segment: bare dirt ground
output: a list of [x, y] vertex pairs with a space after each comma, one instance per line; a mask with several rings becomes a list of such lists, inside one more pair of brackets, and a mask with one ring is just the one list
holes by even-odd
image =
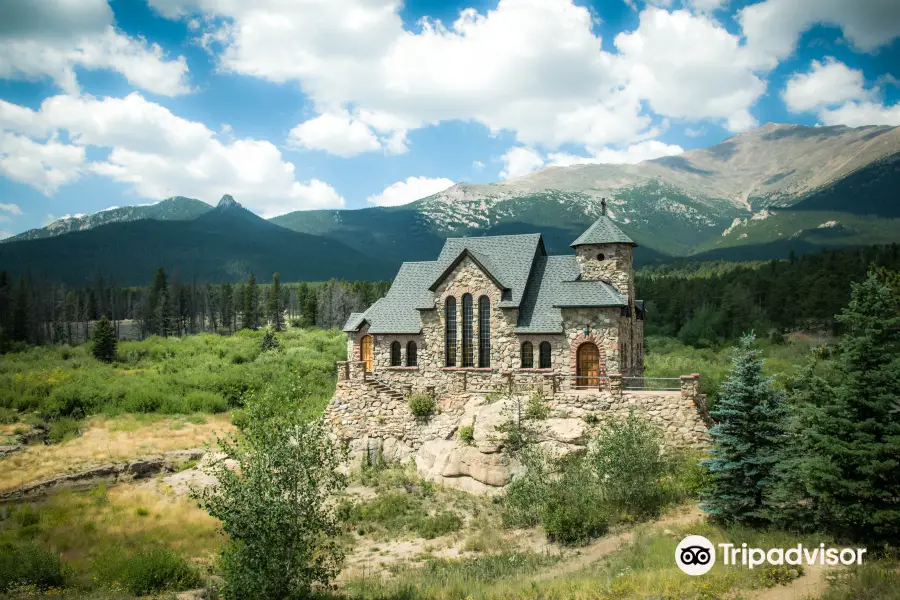
[[[597, 540], [589, 545], [571, 553], [560, 563], [536, 575], [532, 579], [536, 581], [551, 579], [576, 572], [594, 563], [615, 552], [623, 545], [632, 540], [634, 534], [633, 529], [619, 534], [606, 536]], [[654, 526], [664, 527], [681, 526], [703, 519], [703, 515], [695, 505], [688, 509], [682, 508], [677, 511], [666, 515], [650, 524]]]
[[67, 442], [51, 445], [35, 444], [0, 460], [0, 491], [9, 490], [59, 474], [79, 472], [89, 467], [109, 463], [123, 462], [143, 456], [161, 454], [167, 451], [195, 448], [215, 440], [216, 435], [233, 429], [227, 414], [205, 416], [205, 423], [195, 424], [177, 417], [161, 417], [150, 419], [140, 419], [130, 416], [113, 418], [93, 417], [86, 422], [86, 428], [81, 435]]

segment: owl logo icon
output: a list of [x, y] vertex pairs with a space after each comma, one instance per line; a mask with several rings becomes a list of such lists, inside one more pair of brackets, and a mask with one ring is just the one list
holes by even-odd
[[708, 572], [715, 564], [715, 549], [712, 543], [706, 538], [702, 536], [692, 535], [683, 539], [678, 545], [675, 550], [675, 561], [678, 567], [685, 573], [692, 576], [702, 575]]

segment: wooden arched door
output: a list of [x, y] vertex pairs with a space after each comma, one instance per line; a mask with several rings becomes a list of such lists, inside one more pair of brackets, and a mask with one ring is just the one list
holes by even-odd
[[370, 335], [366, 335], [362, 337], [360, 345], [360, 360], [365, 362], [365, 371], [370, 374], [373, 370], [373, 337]]
[[599, 387], [600, 379], [599, 351], [596, 345], [590, 342], [587, 342], [578, 347], [577, 354], [576, 386], [580, 387]]

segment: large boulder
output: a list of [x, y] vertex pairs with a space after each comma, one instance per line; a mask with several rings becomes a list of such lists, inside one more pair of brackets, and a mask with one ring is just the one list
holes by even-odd
[[465, 478], [471, 479], [491, 488], [500, 488], [508, 484], [514, 474], [521, 468], [518, 461], [500, 453], [483, 453], [475, 447], [465, 445], [456, 440], [431, 440], [422, 445], [416, 455], [417, 469], [422, 476], [439, 482], [460, 487], [472, 487], [469, 482], [456, 481]]

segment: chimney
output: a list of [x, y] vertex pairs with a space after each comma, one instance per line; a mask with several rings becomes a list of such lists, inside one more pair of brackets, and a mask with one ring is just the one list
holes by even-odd
[[605, 197], [604, 196], [601, 200], [601, 206], [602, 216], [606, 216], [607, 214], [607, 201]]

